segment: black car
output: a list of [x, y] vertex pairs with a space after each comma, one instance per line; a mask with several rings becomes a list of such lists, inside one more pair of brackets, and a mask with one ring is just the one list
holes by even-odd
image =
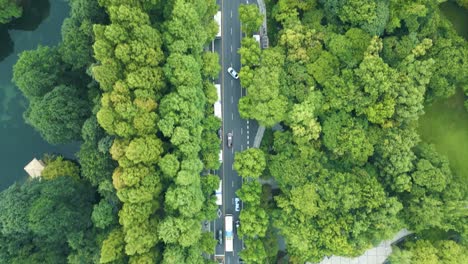
[[223, 231], [220, 229], [219, 228], [218, 235], [218, 241], [220, 245], [222, 245], [223, 239]]

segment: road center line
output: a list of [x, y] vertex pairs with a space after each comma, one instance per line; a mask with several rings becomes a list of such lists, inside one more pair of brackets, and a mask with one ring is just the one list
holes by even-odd
[[234, 187], [234, 181], [232, 181], [232, 187]]
[[234, 100], [232, 95], [231, 98], [231, 103], [234, 103]]
[[232, 45], [231, 44], [230, 49], [232, 53], [233, 51]]
[[231, 26], [230, 30], [231, 36], [233, 32], [232, 27]]
[[243, 135], [243, 128], [241, 126], [241, 135]]
[[232, 119], [233, 121], [234, 117], [234, 113], [231, 113]]
[[231, 15], [231, 19], [233, 17], [233, 13], [231, 9], [230, 17]]

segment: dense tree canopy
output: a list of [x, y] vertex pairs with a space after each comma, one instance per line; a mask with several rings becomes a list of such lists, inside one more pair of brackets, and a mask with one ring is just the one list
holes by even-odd
[[[244, 37], [240, 51], [243, 66], [240, 72], [241, 85], [249, 92], [239, 101], [239, 111], [242, 117], [256, 119], [261, 125], [272, 126], [279, 122], [280, 127], [262, 148], [266, 153], [267, 169], [263, 173], [262, 181], [277, 183], [279, 189], [259, 202], [260, 188], [249, 181], [237, 193], [247, 206], [241, 214], [241, 219], [256, 219], [256, 223], [262, 223], [261, 217], [247, 207], [266, 208], [271, 222], [285, 239], [289, 261], [301, 263], [307, 261], [317, 262], [328, 255], [357, 256], [377, 242], [390, 237], [403, 226], [420, 234], [435, 229], [445, 232], [464, 233], [467, 194], [459, 175], [452, 173], [448, 160], [436, 152], [433, 146], [422, 143], [417, 131], [417, 122], [424, 109], [424, 103], [451, 96], [457, 88], [466, 86], [467, 45], [437, 8], [440, 1], [390, 1], [370, 0], [294, 1], [280, 0], [267, 3], [267, 11], [271, 11], [269, 25], [280, 32], [269, 35], [271, 47], [261, 51], [253, 42]], [[246, 240], [245, 257], [253, 263], [264, 262], [264, 258], [256, 259], [250, 251], [263, 252], [258, 241]], [[270, 239], [262, 235], [262, 230], [253, 222], [249, 227], [241, 226], [240, 230], [258, 231], [264, 247]]]
[[88, 102], [82, 98], [79, 91], [74, 87], [61, 85], [54, 88], [41, 99], [33, 102], [28, 110], [25, 114], [26, 121], [38, 130], [47, 141], [53, 144], [65, 143], [74, 140], [79, 140], [81, 133], [81, 128], [84, 122], [90, 113]]
[[95, 239], [91, 229], [91, 212], [94, 199], [94, 191], [86, 184], [71, 177], [57, 177], [51, 180], [41, 181], [35, 180], [27, 182], [21, 185], [15, 184], [0, 194], [0, 207], [2, 211], [0, 218], [1, 231], [0, 236], [0, 259], [2, 263], [29, 263], [46, 262], [61, 263], [66, 262], [67, 257], [73, 250], [74, 237], [80, 233], [89, 235], [90, 242], [87, 249], [81, 246], [79, 250], [88, 250], [92, 256], [97, 254], [96, 246], [92, 244]]

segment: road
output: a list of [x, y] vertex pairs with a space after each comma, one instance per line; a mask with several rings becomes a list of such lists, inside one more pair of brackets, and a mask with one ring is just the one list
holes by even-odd
[[[245, 149], [252, 147], [254, 139], [258, 126], [256, 122], [252, 120], [245, 120], [240, 117], [238, 109], [238, 102], [241, 97], [245, 95], [245, 89], [241, 88], [240, 81], [233, 78], [227, 73], [227, 68], [232, 66], [238, 73], [241, 67], [238, 51], [240, 44], [242, 38], [238, 13], [238, 8], [241, 3], [249, 3], [249, 0], [217, 0], [222, 12], [222, 38], [214, 41], [214, 50], [220, 54], [220, 61], [222, 68], [219, 80], [221, 84], [222, 96], [222, 108], [223, 120], [222, 124], [223, 134], [223, 164], [218, 172], [223, 182], [223, 205], [221, 209], [222, 215], [212, 224], [216, 239], [218, 235], [218, 230], [222, 229], [224, 234], [224, 217], [227, 213], [233, 215], [234, 222], [239, 219], [239, 212], [235, 211], [234, 199], [236, 196], [235, 192], [242, 186], [242, 179], [233, 168], [234, 154]], [[231, 264], [238, 263], [238, 254], [242, 249], [242, 242], [237, 235], [237, 231], [234, 224], [234, 252], [224, 252], [224, 239], [222, 245], [216, 246], [216, 255], [225, 255], [225, 264]], [[231, 149], [227, 147], [227, 139], [226, 135], [229, 131], [233, 133], [233, 145]]]

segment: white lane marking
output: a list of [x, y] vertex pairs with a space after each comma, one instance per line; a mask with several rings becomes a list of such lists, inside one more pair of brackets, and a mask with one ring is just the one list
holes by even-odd
[[231, 15], [231, 19], [233, 17], [233, 13], [231, 9], [230, 17]]
[[231, 148], [232, 155], [234, 152], [234, 148]]
[[247, 124], [249, 124], [249, 120], [247, 120]]
[[231, 80], [231, 87], [233, 87], [233, 80]]
[[247, 129], [249, 129], [249, 125], [247, 125]]
[[241, 135], [243, 135], [243, 128], [241, 126]]
[[231, 113], [232, 117], [232, 121], [234, 119], [234, 115], [235, 114]]
[[249, 139], [249, 135], [247, 135], [247, 139]]
[[231, 53], [233, 51], [232, 44], [230, 47]]
[[232, 36], [233, 31], [231, 27], [230, 32]]
[[233, 163], [231, 166], [232, 170], [234, 170]]
[[249, 145], [249, 141], [247, 141], [248, 146]]
[[231, 98], [231, 103], [234, 103], [234, 100], [232, 95]]
[[234, 181], [232, 181], [232, 187], [234, 187]]
[[249, 130], [247, 130], [247, 134], [249, 134]]

